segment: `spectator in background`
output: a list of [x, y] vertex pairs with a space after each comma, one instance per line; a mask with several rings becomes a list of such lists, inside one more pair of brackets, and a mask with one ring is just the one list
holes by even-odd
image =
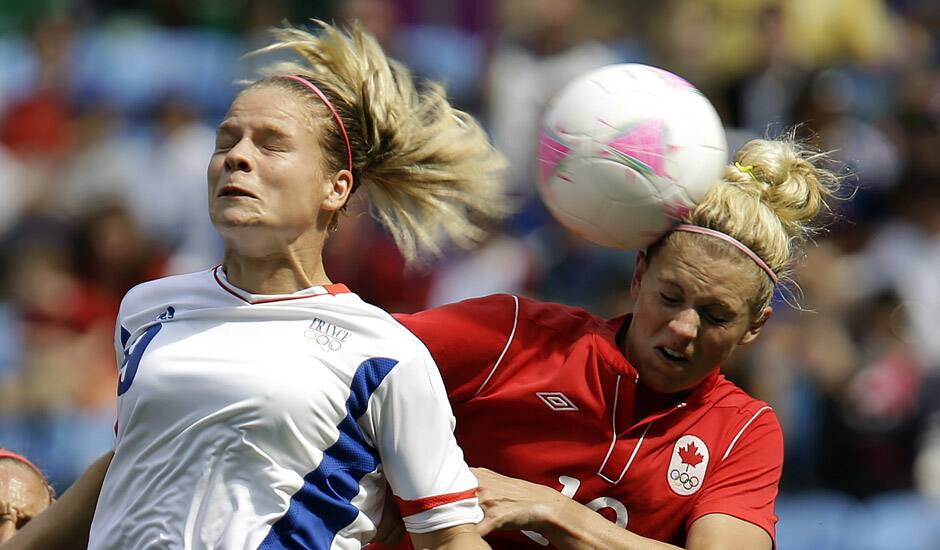
[[42, 512], [52, 503], [54, 496], [52, 489], [39, 469], [23, 456], [0, 447], [0, 543], [13, 538], [17, 531]]
[[70, 127], [72, 120], [70, 89], [71, 78], [69, 62], [71, 51], [73, 31], [71, 24], [66, 18], [52, 16], [40, 19], [34, 27], [31, 37], [37, 59], [36, 71], [32, 88], [12, 103], [0, 119], [0, 142], [21, 158], [63, 154], [70, 145], [71, 137]]
[[113, 346], [113, 319], [118, 301], [95, 287], [86, 284], [76, 275], [67, 249], [61, 244], [25, 241], [10, 255], [15, 259], [8, 274], [10, 318], [3, 325], [3, 331], [20, 335], [22, 347], [16, 354], [17, 362], [9, 366], [0, 389], [0, 439], [24, 451], [42, 463], [52, 482], [64, 489], [77, 477], [88, 462], [108, 448], [113, 417], [113, 389], [116, 377]]
[[145, 232], [122, 204], [118, 202], [105, 202], [91, 209], [78, 219], [74, 230], [71, 250], [73, 254], [76, 272], [83, 286], [90, 294], [98, 296], [110, 303], [109, 320], [117, 314], [117, 306], [126, 292], [141, 281], [151, 280], [167, 275], [167, 254], [164, 248], [150, 240], [154, 232]]

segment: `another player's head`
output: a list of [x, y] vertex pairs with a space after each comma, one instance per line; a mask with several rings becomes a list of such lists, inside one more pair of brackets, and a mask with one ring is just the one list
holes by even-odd
[[217, 146], [208, 169], [210, 216], [224, 237], [237, 237], [255, 229], [287, 241], [309, 234], [311, 242], [324, 240], [327, 231], [336, 227], [337, 217], [352, 193], [362, 187], [369, 197], [374, 214], [383, 223], [407, 258], [412, 259], [421, 251], [438, 252], [445, 237], [465, 246], [481, 238], [483, 230], [471, 220], [494, 218], [506, 210], [500, 179], [504, 162], [472, 117], [450, 106], [441, 87], [431, 83], [418, 89], [405, 66], [387, 58], [376, 41], [355, 25], [348, 32], [320, 22], [315, 33], [289, 27], [273, 30], [276, 42], [258, 52], [282, 51], [293, 53], [300, 61], [278, 63], [263, 70], [264, 78], [248, 86], [238, 95], [218, 130]]
[[8, 540], [29, 521], [42, 512], [52, 503], [53, 493], [44, 476], [32, 463], [22, 456], [0, 448], [0, 543]]
[[647, 385], [658, 391], [672, 393], [693, 388], [730, 355], [737, 345], [752, 342], [772, 312], [770, 304], [776, 286], [787, 279], [798, 247], [814, 231], [811, 223], [838, 187], [839, 177], [818, 165], [825, 157], [798, 144], [791, 136], [777, 140], [751, 140], [736, 153], [734, 163], [726, 168], [722, 184], [716, 185], [684, 219], [679, 227], [639, 256], [630, 291], [636, 303], [625, 351]]

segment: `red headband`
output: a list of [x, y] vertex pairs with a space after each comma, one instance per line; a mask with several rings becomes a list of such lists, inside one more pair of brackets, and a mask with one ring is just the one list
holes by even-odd
[[778, 283], [778, 277], [768, 265], [754, 252], [748, 247], [739, 241], [728, 235], [722, 232], [694, 225], [686, 224], [681, 224], [672, 229], [675, 231], [681, 231], [702, 234], [718, 238], [732, 245], [753, 260], [770, 278], [775, 285]]
[[347, 151], [348, 169], [352, 173], [352, 155], [349, 138], [343, 123], [337, 112], [325, 94], [315, 85], [303, 77], [292, 75], [282, 75], [279, 77], [299, 82], [314, 92], [328, 108], [337, 123], [345, 143]]
[[45, 475], [39, 470], [40, 469], [22, 455], [16, 453], [0, 447], [0, 459], [9, 458], [24, 464], [30, 468], [42, 479], [44, 483], [47, 483]]

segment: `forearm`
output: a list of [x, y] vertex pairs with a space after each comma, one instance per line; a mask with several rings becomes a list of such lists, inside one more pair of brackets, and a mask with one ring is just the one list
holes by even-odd
[[411, 535], [412, 542], [415, 550], [487, 550], [491, 547], [483, 541], [477, 533], [475, 526], [471, 524], [464, 524], [432, 533]]
[[535, 530], [545, 537], [560, 550], [590, 550], [601, 548], [612, 550], [661, 550], [670, 549], [675, 550], [679, 547], [640, 536], [624, 529], [595, 512], [573, 500], [569, 499], [553, 509]]
[[89, 531], [101, 486], [113, 454], [109, 452], [94, 462], [76, 482], [48, 509], [34, 519], [12, 539], [0, 547], [0, 550], [46, 550], [86, 548]]

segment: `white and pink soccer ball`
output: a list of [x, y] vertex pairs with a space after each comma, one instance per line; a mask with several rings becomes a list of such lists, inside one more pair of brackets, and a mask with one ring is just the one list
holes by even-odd
[[689, 82], [667, 71], [643, 64], [620, 64], [605, 67], [583, 75], [566, 86], [550, 103], [543, 118], [538, 147], [538, 187], [543, 200], [556, 219], [573, 232], [597, 244], [629, 250], [646, 247], [660, 237], [719, 180], [727, 160], [727, 142], [721, 121], [710, 102]]

